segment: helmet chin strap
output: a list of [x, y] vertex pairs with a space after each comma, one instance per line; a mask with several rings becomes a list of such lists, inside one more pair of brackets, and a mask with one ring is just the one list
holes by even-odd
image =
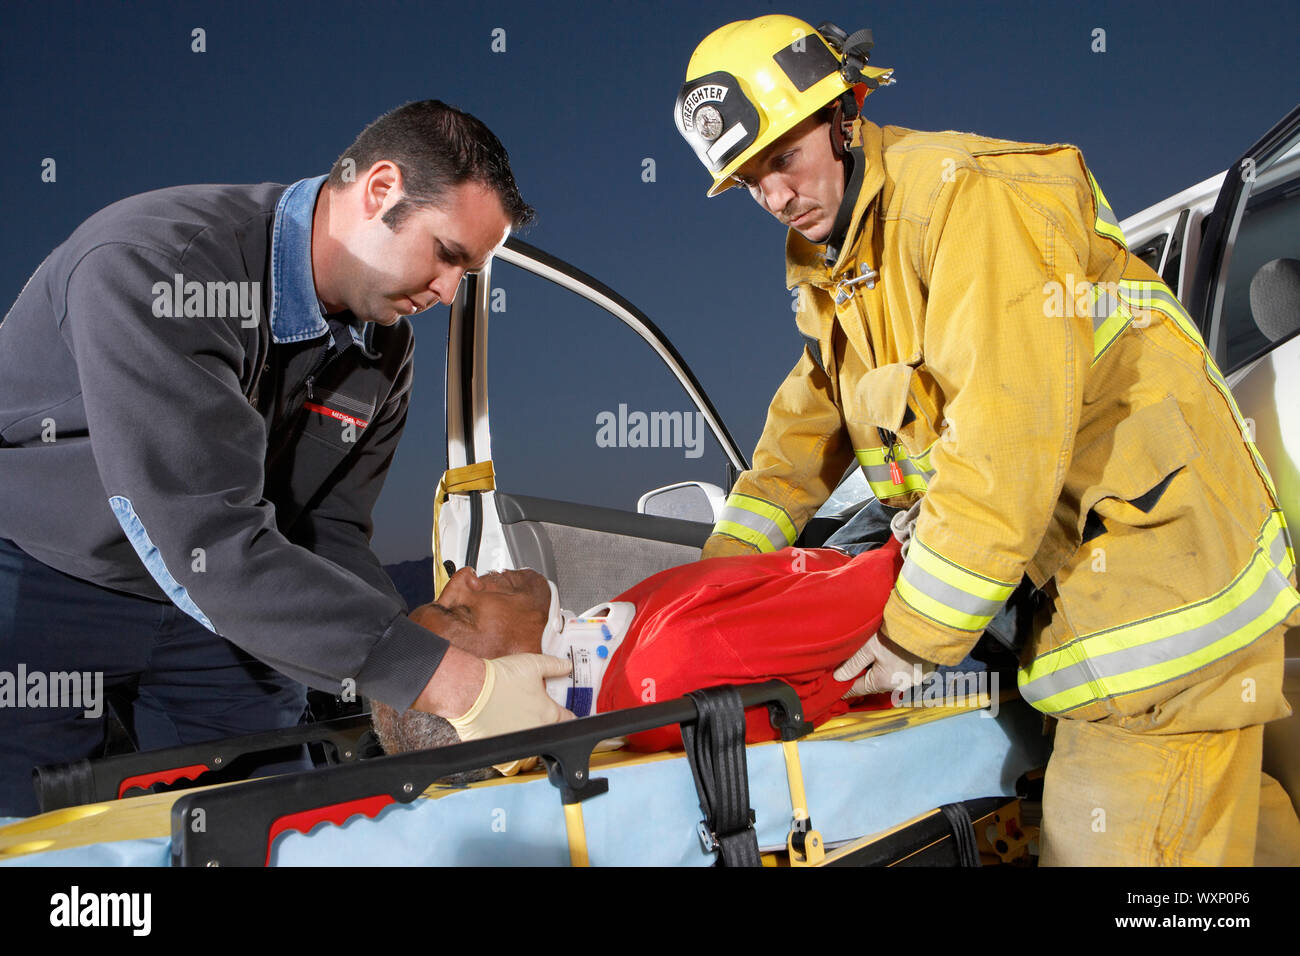
[[852, 125], [858, 114], [857, 102], [851, 90], [840, 96], [835, 102], [831, 119], [829, 132], [833, 154], [842, 161], [848, 156]]
[[845, 187], [842, 200], [826, 242], [825, 261], [829, 268], [838, 260], [840, 251], [844, 244], [864, 174], [865, 158], [862, 149], [851, 147], [851, 125], [858, 115], [858, 103], [851, 89], [845, 92], [835, 103], [830, 125], [831, 146], [835, 157], [840, 160], [844, 168]]

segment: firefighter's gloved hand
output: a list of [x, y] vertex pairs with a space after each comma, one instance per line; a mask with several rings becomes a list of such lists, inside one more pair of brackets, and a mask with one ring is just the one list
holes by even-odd
[[894, 643], [878, 631], [847, 661], [833, 672], [834, 679], [842, 682], [852, 680], [859, 675], [842, 699], [850, 699], [871, 694], [900, 691], [919, 683], [922, 678], [936, 667], [934, 663], [922, 660]]
[[[462, 741], [475, 740], [549, 724], [574, 717], [572, 713], [558, 705], [547, 695], [544, 682], [548, 678], [570, 675], [572, 664], [569, 660], [538, 654], [514, 654], [503, 657], [485, 660], [486, 674], [483, 686], [475, 702], [465, 714], [448, 720]], [[497, 770], [507, 776], [536, 766], [537, 758], [532, 757], [495, 766]]]

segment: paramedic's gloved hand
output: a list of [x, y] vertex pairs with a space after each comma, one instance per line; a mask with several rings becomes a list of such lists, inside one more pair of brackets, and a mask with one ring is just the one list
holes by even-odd
[[847, 661], [834, 671], [833, 676], [836, 681], [848, 681], [859, 675], [842, 699], [850, 699], [871, 694], [900, 691], [919, 683], [924, 675], [935, 669], [936, 665], [917, 657], [891, 641], [881, 631], [874, 635]]
[[[503, 657], [485, 660], [486, 673], [483, 685], [473, 705], [461, 716], [447, 718], [463, 742], [531, 728], [573, 718], [573, 714], [558, 705], [547, 695], [544, 682], [547, 678], [568, 676], [571, 671], [571, 662], [565, 659], [537, 654], [514, 654]], [[536, 765], [537, 757], [495, 766], [502, 774], [511, 775]]]

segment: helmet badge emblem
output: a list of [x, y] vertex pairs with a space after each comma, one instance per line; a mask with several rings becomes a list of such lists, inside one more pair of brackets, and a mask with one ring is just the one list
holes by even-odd
[[706, 140], [710, 142], [716, 140], [723, 130], [723, 121], [720, 112], [714, 107], [708, 104], [696, 110], [693, 119], [693, 124], [697, 133]]

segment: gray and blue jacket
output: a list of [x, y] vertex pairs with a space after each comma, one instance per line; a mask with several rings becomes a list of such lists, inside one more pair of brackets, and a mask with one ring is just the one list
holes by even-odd
[[349, 677], [359, 692], [405, 709], [425, 687], [446, 650], [446, 641], [415, 624], [369, 545], [372, 511], [405, 424], [412, 376], [413, 332], [406, 318], [389, 327], [362, 324], [351, 313], [325, 317], [315, 294], [310, 253], [312, 213], [324, 176], [292, 185], [188, 185], [128, 197], [91, 216], [39, 266], [0, 325], [0, 535], [52, 568], [105, 587], [176, 604], [208, 628], [299, 681], [337, 693]]

